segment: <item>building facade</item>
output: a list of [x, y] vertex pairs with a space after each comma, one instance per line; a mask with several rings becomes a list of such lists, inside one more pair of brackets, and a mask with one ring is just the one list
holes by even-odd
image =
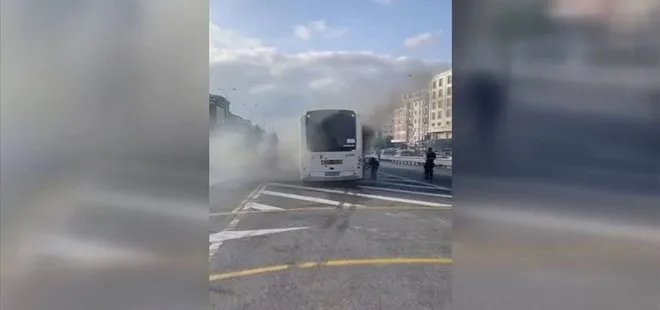
[[209, 94], [209, 109], [211, 122], [210, 127], [215, 128], [227, 124], [231, 114], [230, 111], [230, 103], [224, 96]]
[[395, 136], [393, 134], [394, 129], [393, 118], [390, 118], [382, 125], [380, 131], [379, 130], [379, 135], [382, 137], [391, 137]]
[[428, 121], [429, 125], [428, 130], [431, 139], [452, 139], [452, 88], [453, 84], [452, 77], [452, 71], [448, 70], [437, 75], [430, 81], [428, 93], [430, 103], [429, 106]]
[[392, 116], [392, 143], [404, 143], [410, 147], [419, 147], [431, 143], [433, 139], [443, 145], [452, 140], [452, 91], [453, 83], [451, 70], [447, 70], [433, 77], [427, 89], [405, 93], [401, 94], [400, 103], [394, 110]]
[[407, 107], [407, 141], [408, 145], [413, 145], [421, 141], [426, 140], [429, 127], [429, 111], [428, 90], [421, 90], [402, 94], [402, 99], [403, 105]]
[[408, 110], [407, 106], [402, 102], [394, 109], [393, 113], [392, 132], [392, 143], [407, 143], [408, 139]]

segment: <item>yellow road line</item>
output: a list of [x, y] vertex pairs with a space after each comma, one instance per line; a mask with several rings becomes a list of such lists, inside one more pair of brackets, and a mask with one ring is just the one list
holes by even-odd
[[231, 272], [219, 273], [210, 275], [209, 281], [216, 281], [246, 276], [255, 275], [290, 269], [307, 269], [317, 267], [329, 267], [352, 266], [379, 265], [423, 264], [446, 265], [452, 264], [452, 258], [415, 258], [395, 257], [393, 258], [381, 258], [359, 259], [341, 259], [316, 262], [306, 262], [293, 265], [278, 265], [254, 268]]
[[288, 265], [275, 265], [277, 266], [272, 266], [257, 268], [225, 273], [217, 274], [210, 276], [210, 281], [214, 281], [232, 278], [247, 276], [271, 272], [286, 270], [291, 266]]
[[376, 265], [407, 264], [450, 264], [453, 260], [450, 258], [374, 258], [372, 259], [356, 259], [334, 260], [322, 262], [315, 262], [305, 263], [297, 265], [300, 268], [309, 268], [319, 266], [343, 266], [366, 265]]
[[[308, 207], [306, 208], [292, 208], [276, 210], [252, 210], [231, 212], [217, 213], [213, 213], [212, 216], [223, 216], [237, 214], [264, 213], [288, 212], [307, 211], [332, 210], [349, 210], [350, 208], [343, 209], [339, 209], [336, 207]], [[357, 210], [451, 210], [451, 209], [435, 207], [421, 206], [407, 206], [380, 206], [382, 207], [374, 206], [359, 206], [354, 208]]]

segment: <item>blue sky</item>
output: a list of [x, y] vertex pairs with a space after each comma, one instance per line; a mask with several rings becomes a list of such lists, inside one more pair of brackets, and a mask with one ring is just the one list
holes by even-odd
[[[230, 29], [244, 36], [258, 38], [267, 46], [272, 46], [285, 53], [298, 53], [312, 50], [319, 51], [372, 51], [378, 53], [440, 61], [447, 63], [451, 63], [451, 0], [371, 0], [210, 0], [211, 22], [223, 28]], [[310, 21], [325, 21], [329, 36], [313, 33], [307, 41], [294, 36], [293, 29], [294, 25], [305, 25], [311, 28]], [[411, 48], [404, 47], [404, 39], [428, 32], [434, 37], [426, 44]]]

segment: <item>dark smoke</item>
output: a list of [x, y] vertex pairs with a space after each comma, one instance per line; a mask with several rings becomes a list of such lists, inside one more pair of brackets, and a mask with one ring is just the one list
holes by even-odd
[[373, 145], [375, 135], [375, 131], [371, 126], [367, 125], [362, 125], [362, 133], [363, 149], [365, 152], [369, 150]]

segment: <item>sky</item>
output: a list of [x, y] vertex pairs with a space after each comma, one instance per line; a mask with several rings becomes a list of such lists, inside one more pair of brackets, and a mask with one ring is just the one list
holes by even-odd
[[268, 130], [282, 128], [289, 125], [308, 108], [352, 108], [362, 114], [368, 114], [377, 107], [391, 101], [392, 93], [403, 89], [423, 87], [431, 76], [449, 68], [451, 64], [451, 0], [210, 0], [210, 92], [227, 96], [232, 103], [232, 112], [252, 120]]

